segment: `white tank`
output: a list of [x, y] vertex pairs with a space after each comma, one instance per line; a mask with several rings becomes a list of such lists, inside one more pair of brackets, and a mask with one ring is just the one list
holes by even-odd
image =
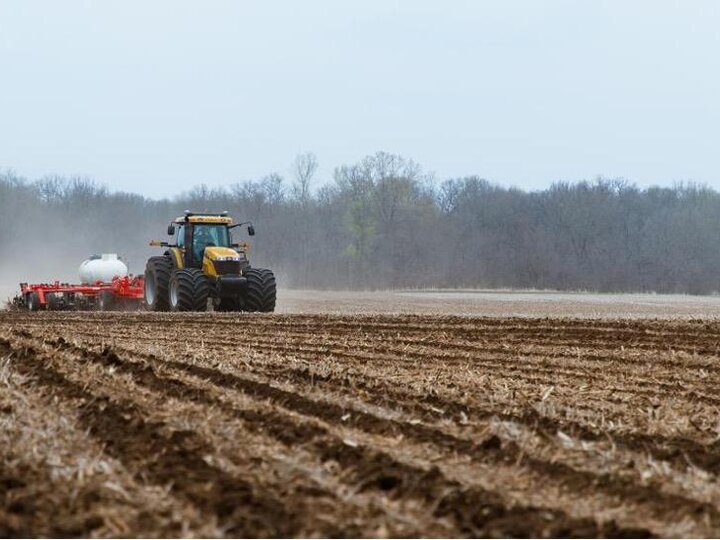
[[106, 282], [110, 282], [113, 277], [123, 277], [127, 275], [128, 269], [124, 262], [121, 261], [116, 254], [103, 254], [100, 256], [95, 256], [83, 262], [79, 268], [79, 276], [82, 284], [87, 285], [92, 285], [99, 281]]

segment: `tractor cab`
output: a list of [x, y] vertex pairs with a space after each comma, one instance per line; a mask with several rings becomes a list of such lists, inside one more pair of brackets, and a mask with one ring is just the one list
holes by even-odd
[[184, 252], [190, 256], [189, 266], [201, 262], [206, 248], [211, 247], [231, 248], [230, 235], [228, 228], [225, 224], [200, 223], [187, 225], [182, 224], [178, 227], [176, 244], [181, 250], [185, 250], [186, 243], [190, 248]]
[[230, 229], [243, 224], [233, 225], [233, 220], [225, 214], [213, 215], [198, 215], [188, 212], [184, 216], [178, 217], [168, 226], [168, 234], [176, 238], [175, 247], [179, 249], [183, 258], [185, 266], [201, 268], [206, 248], [224, 248], [229, 250], [233, 248], [231, 238]]

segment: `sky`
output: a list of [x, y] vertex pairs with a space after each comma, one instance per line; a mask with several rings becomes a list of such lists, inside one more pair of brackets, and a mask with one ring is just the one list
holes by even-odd
[[555, 181], [623, 177], [642, 186], [692, 181], [720, 188], [720, 2], [643, 0], [351, 1], [140, 1], [0, 0], [0, 168], [34, 180], [50, 174], [88, 176], [112, 188], [157, 197], [172, 196], [199, 184], [218, 186], [259, 177], [275, 171], [287, 177], [296, 154], [314, 151], [320, 164], [316, 185], [331, 182], [334, 166], [354, 163], [380, 150], [412, 158], [438, 179], [475, 174], [498, 183], [532, 190], [545, 188]]

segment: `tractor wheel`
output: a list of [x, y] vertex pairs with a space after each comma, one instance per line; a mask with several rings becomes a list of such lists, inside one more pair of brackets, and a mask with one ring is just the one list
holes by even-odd
[[61, 300], [59, 296], [55, 294], [49, 294], [47, 297], [47, 309], [51, 311], [55, 311], [60, 310], [62, 305]]
[[172, 269], [172, 261], [167, 257], [163, 256], [149, 257], [146, 267], [144, 283], [144, 291], [145, 301], [150, 311], [168, 311], [170, 307], [169, 302], [169, 286]]
[[110, 291], [101, 291], [98, 296], [97, 301], [97, 306], [100, 311], [112, 311], [116, 309], [117, 304], [117, 300], [114, 294]]
[[243, 275], [247, 280], [247, 287], [242, 297], [242, 310], [250, 312], [274, 312], [276, 301], [276, 283], [274, 275], [271, 270], [258, 268], [251, 268], [246, 270]]
[[29, 311], [36, 312], [34, 311], [39, 311], [42, 307], [39, 296], [36, 292], [31, 292], [33, 293], [28, 294], [26, 300], [26, 305]]
[[202, 312], [207, 310], [207, 303], [210, 291], [210, 285], [203, 271], [193, 268], [174, 271], [170, 280], [169, 295], [171, 311], [187, 311]]

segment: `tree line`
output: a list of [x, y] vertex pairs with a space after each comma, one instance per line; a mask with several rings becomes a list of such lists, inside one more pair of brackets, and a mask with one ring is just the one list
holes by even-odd
[[[617, 179], [555, 183], [545, 190], [529, 191], [499, 186], [474, 175], [437, 181], [414, 161], [380, 151], [353, 164], [336, 167], [332, 183], [316, 187], [317, 159], [311, 154], [299, 155], [288, 178], [275, 174], [214, 189], [202, 185], [172, 198], [156, 200], [133, 194], [114, 192], [90, 179], [51, 177], [32, 182], [7, 172], [0, 175], [0, 279], [51, 278], [58, 274], [73, 280], [75, 266], [92, 253], [118, 252], [130, 262], [131, 271], [142, 273], [145, 259], [155, 251], [146, 245], [149, 239], [163, 239], [167, 223], [186, 209], [197, 211], [229, 211], [232, 216], [253, 222], [258, 233], [251, 241], [251, 263], [274, 269], [282, 286], [319, 289], [456, 288], [517, 288], [610, 291], [643, 291], [702, 294], [720, 291], [720, 194], [707, 187], [691, 184], [645, 188]], [[249, 240], [241, 232], [236, 239]]]

